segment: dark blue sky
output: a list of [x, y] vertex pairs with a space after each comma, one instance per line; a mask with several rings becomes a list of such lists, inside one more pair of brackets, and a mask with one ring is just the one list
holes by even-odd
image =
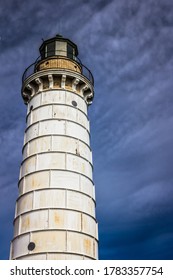
[[100, 259], [173, 259], [173, 85], [173, 2], [169, 0], [124, 0], [102, 1], [62, 0], [20, 1], [0, 0], [0, 8], [0, 137], [0, 259], [8, 259], [10, 242], [13, 235], [13, 222], [15, 201], [18, 194], [17, 186], [25, 125], [26, 108], [23, 103], [20, 92], [21, 88], [21, 78], [24, 71], [39, 55], [38, 49], [42, 42], [42, 38], [47, 39], [59, 33], [75, 42], [79, 49], [79, 56], [84, 64], [91, 69], [95, 79], [95, 98], [93, 104], [89, 109], [89, 115], [91, 122], [91, 140], [94, 162], [94, 179], [96, 187], [97, 211], [97, 218], [99, 223], [100, 253]]

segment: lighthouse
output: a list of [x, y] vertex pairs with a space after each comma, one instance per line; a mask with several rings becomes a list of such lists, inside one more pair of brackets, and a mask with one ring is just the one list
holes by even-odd
[[92, 102], [94, 94], [94, 82], [92, 74], [88, 68], [82, 64], [78, 57], [78, 48], [71, 40], [64, 38], [59, 34], [52, 38], [44, 41], [40, 47], [40, 57], [24, 71], [22, 82], [22, 95], [24, 102], [27, 106], [26, 127], [22, 152], [23, 158], [21, 165], [18, 185], [19, 193], [16, 203], [14, 222], [14, 234], [10, 251], [10, 259], [15, 260], [93, 260], [98, 259], [98, 227], [95, 212], [95, 187], [93, 181], [93, 173], [92, 152], [90, 146], [90, 125], [87, 112], [87, 108]]

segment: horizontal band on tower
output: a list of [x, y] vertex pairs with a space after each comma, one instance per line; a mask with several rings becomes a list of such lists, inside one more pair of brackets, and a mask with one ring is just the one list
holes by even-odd
[[[46, 188], [35, 189], [24, 193], [18, 196], [18, 197], [16, 201], [21, 200], [19, 199], [31, 193], [36, 192], [47, 190], [60, 190], [69, 192], [73, 192], [81, 194], [91, 199], [94, 203], [96, 206], [96, 202], [94, 198], [86, 193], [83, 192], [78, 190], [73, 189], [69, 189], [60, 187], [54, 188], [56, 187], [44, 187]], [[45, 207], [47, 208], [46, 209], [59, 209], [62, 207], [58, 208], [54, 208], [56, 207], [50, 208]], [[64, 207], [64, 208], [61, 209], [68, 209]], [[38, 208], [41, 209], [45, 209], [45, 208]], [[37, 210], [36, 208], [35, 210]], [[86, 213], [85, 211], [84, 213]]]
[[78, 211], [74, 211], [70, 209], [59, 208], [51, 209], [42, 209], [32, 210], [21, 214], [15, 218], [13, 223], [15, 227], [14, 237], [30, 232], [47, 231], [51, 230], [66, 231], [78, 232], [98, 239], [97, 222], [94, 216], [89, 215], [84, 212]]
[[17, 198], [17, 200], [15, 212], [15, 217], [20, 216], [20, 214], [32, 211], [33, 210], [45, 209], [49, 209], [53, 208], [57, 210], [61, 208], [66, 209], [72, 209], [77, 210], [80, 212], [87, 213], [92, 216], [95, 216], [95, 208], [96, 204], [94, 194], [93, 196], [89, 196], [88, 194], [78, 191], [76, 191], [72, 189], [48, 188], [44, 188], [46, 189], [39, 189], [31, 191], [21, 194], [21, 196]]
[[54, 153], [59, 154], [72, 155], [76, 157], [78, 157], [82, 159], [88, 163], [89, 163], [89, 164], [91, 167], [93, 171], [93, 164], [88, 160], [82, 156], [80, 155], [69, 152], [59, 151], [45, 151], [43, 152], [39, 152], [31, 155], [27, 157], [21, 162], [21, 166], [22, 166], [24, 162], [28, 160], [30, 158], [34, 157], [38, 155], [47, 154], [52, 154], [50, 153], [56, 154]]
[[[67, 232], [65, 233], [70, 232], [75, 233], [83, 235], [85, 235], [91, 238], [97, 242], [98, 242], [98, 239], [97, 239], [93, 236], [89, 234], [82, 232], [71, 230], [67, 230], [63, 229], [65, 230], [59, 229], [42, 229], [44, 230], [39, 230], [33, 231], [34, 233], [41, 232], [47, 232], [45, 231], [50, 232], [54, 232], [52, 231], [57, 232], [55, 231], [62, 232]], [[12, 241], [13, 243], [13, 241], [21, 236], [27, 235], [30, 233], [26, 232], [24, 233], [23, 233], [13, 238]]]
[[90, 125], [88, 119], [84, 113], [71, 106], [61, 105], [49, 105], [47, 106], [43, 106], [31, 111], [31, 114], [28, 115], [27, 123], [27, 127], [31, 127], [30, 126], [35, 124], [38, 122], [46, 121], [48, 120], [54, 122], [55, 120], [70, 121], [82, 126], [83, 127], [87, 130], [90, 131]]
[[84, 97], [71, 90], [63, 89], [61, 88], [57, 89], [53, 88], [50, 90], [51, 89], [46, 89], [43, 91], [41, 91], [37, 93], [33, 96], [32, 95], [29, 102], [31, 102], [34, 98], [35, 97], [39, 95], [40, 95], [42, 99], [42, 94], [47, 92], [49, 93], [51, 92], [49, 91], [54, 92], [55, 90], [56, 94], [58, 94], [57, 91], [60, 91], [62, 94], [62, 91], [64, 95], [69, 93], [72, 94], [78, 98], [78, 97], [82, 99], [82, 101], [84, 101], [87, 107], [87, 104], [84, 98], [82, 98]]
[[81, 157], [74, 154], [61, 152], [43, 152], [38, 154], [30, 156], [27, 158], [23, 160], [20, 171], [20, 174], [22, 177], [27, 174], [38, 170], [55, 169], [59, 169], [75, 171], [79, 172], [82, 174], [84, 174], [89, 177], [92, 178], [92, 173], [93, 169], [92, 164], [87, 161], [86, 159]]
[[[64, 252], [65, 251], [61, 252], [55, 252], [57, 251], [53, 252], [53, 251], [48, 253], [46, 252], [36, 253], [32, 253], [28, 255], [22, 255], [19, 257], [18, 257], [15, 259], [13, 260], [20, 260], [24, 258], [25, 256], [27, 260], [31, 255], [31, 257], [35, 256], [46, 255], [46, 256], [45, 260], [54, 260], [50, 258], [50, 259], [47, 258], [47, 256], [55, 254], [60, 255], [67, 255], [84, 257], [88, 260], [91, 259], [91, 260], [95, 260], [96, 259], [87, 255], [78, 253]], [[80, 259], [75, 259], [78, 260]], [[39, 258], [38, 260], [40, 260]], [[66, 260], [68, 260], [67, 258]], [[63, 259], [64, 261], [64, 258]]]
[[74, 140], [82, 142], [84, 144], [89, 148], [90, 152], [92, 152], [91, 148], [87, 143], [80, 139], [69, 135], [57, 134], [48, 134], [44, 135], [40, 135], [35, 137], [28, 141], [23, 145], [22, 152], [23, 153], [25, 147], [31, 142], [35, 140], [41, 138], [54, 136], [52, 137], [56, 136], [55, 137], [57, 136], [58, 137], [65, 137], [74, 139]]
[[[54, 207], [50, 208], [44, 208], [34, 209], [24, 212], [20, 214], [14, 218], [13, 223], [13, 225], [16, 220], [17, 219], [21, 216], [29, 213], [35, 212], [39, 211], [38, 212], [42, 211], [55, 210], [62, 210], [75, 212], [83, 214], [93, 219], [96, 223], [96, 224], [98, 223], [95, 217], [96, 216], [93, 216], [86, 212], [81, 211], [71, 208], [59, 208], [61, 207], [57, 208]], [[96, 206], [96, 202], [94, 199], [95, 204]]]
[[34, 174], [38, 172], [47, 171], [58, 171], [69, 172], [77, 174], [83, 176], [89, 180], [94, 186], [94, 184], [93, 180], [89, 177], [82, 173], [66, 169], [45, 169], [43, 170], [39, 170], [31, 172], [28, 173], [19, 179], [18, 185], [19, 187], [19, 185], [21, 181], [21, 180], [30, 175]]
[[34, 123], [30, 125], [25, 129], [25, 133], [26, 133], [28, 129], [32, 127], [34, 125], [38, 123], [41, 123], [47, 121], [55, 121], [53, 120], [58, 121], [63, 121], [67, 122], [74, 123], [77, 125], [81, 126], [84, 130], [86, 130], [90, 138], [90, 131], [84, 126], [79, 123], [76, 122], [71, 120], [60, 118], [62, 119], [58, 118], [52, 118], [54, 119], [50, 118], [52, 119], [46, 119], [38, 121], [37, 121]]
[[[47, 252], [53, 253], [51, 252], [64, 253], [62, 252], [71, 253], [83, 254], [95, 258], [97, 257], [97, 252], [98, 240], [92, 236], [79, 232], [73, 231], [51, 230], [44, 230], [42, 231], [36, 231], [31, 233], [25, 233], [17, 237], [12, 240], [12, 251], [11, 251], [13, 259], [19, 257], [23, 255], [28, 255]], [[33, 249], [28, 248], [29, 243], [34, 243]], [[18, 250], [13, 251], [14, 248]], [[20, 248], [20, 243], [22, 245]]]
[[[87, 114], [79, 108], [77, 107], [75, 107], [71, 105], [63, 103], [54, 103], [50, 102], [52, 103], [48, 103], [40, 105], [39, 105], [35, 107], [31, 110], [29, 112], [26, 117], [26, 121], [27, 120], [29, 115], [30, 115], [32, 111], [34, 111], [43, 107], [50, 106], [55, 106], [53, 105], [61, 106], [65, 106], [75, 109], [73, 110], [77, 110], [79, 111], [83, 114], [84, 114], [88, 121], [89, 123], [89, 119]], [[53, 117], [52, 119], [54, 119]]]

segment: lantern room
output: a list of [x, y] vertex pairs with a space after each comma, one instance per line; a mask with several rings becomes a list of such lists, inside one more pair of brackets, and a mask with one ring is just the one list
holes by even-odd
[[77, 47], [73, 42], [68, 39], [63, 38], [62, 36], [58, 34], [55, 37], [48, 40], [44, 41], [39, 49], [41, 55], [41, 59], [45, 59], [53, 56], [57, 56], [66, 57], [75, 61], [78, 54], [78, 50]]

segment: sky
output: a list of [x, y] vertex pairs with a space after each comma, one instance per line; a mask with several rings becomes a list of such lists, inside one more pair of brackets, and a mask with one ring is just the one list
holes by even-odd
[[111, 1], [87, 0], [40, 0], [22, 0], [0, 0], [0, 259], [9, 259], [10, 240], [13, 236], [13, 223], [15, 202], [18, 195], [18, 181], [20, 164], [22, 160], [22, 149], [25, 126], [26, 108], [21, 97], [21, 79], [24, 71], [39, 55], [38, 50], [43, 40], [53, 37], [58, 33], [78, 44], [80, 60], [92, 71], [95, 81], [95, 97], [93, 103], [89, 108], [89, 115], [91, 127], [91, 145], [93, 153], [94, 169], [94, 181], [96, 189], [96, 212], [99, 225], [99, 259], [112, 260], [173, 259], [173, 105], [173, 0], [115, 0]]

